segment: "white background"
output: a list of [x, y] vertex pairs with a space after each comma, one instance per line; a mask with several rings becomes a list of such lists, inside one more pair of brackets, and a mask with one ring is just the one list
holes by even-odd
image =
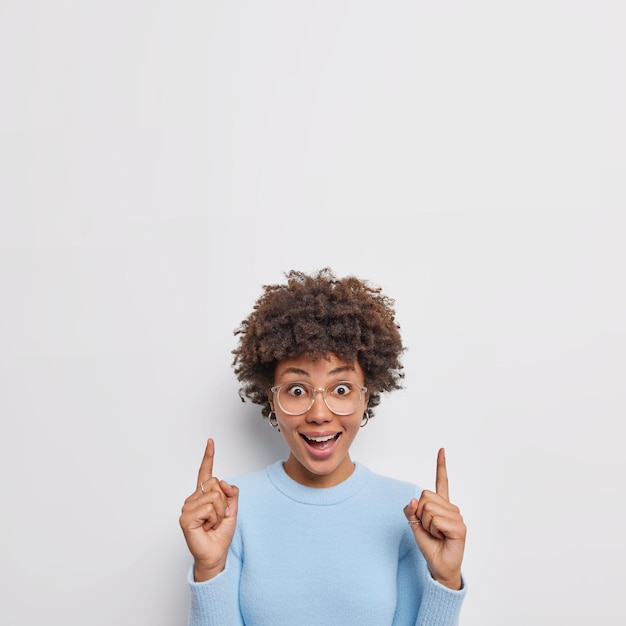
[[234, 331], [266, 284], [281, 281], [286, 269], [316, 270], [323, 267], [369, 279], [394, 298], [405, 341], [406, 389], [388, 395], [353, 447], [354, 457], [379, 472], [433, 487], [436, 448], [447, 447], [452, 499], [461, 507], [469, 529], [464, 569], [469, 588], [461, 619], [462, 626], [624, 624], [624, 486], [623, 435], [626, 367], [624, 213], [626, 202], [626, 8], [620, 0], [429, 1], [93, 2], [3, 0], [0, 4], [0, 478], [1, 496], [0, 623], [10, 625], [185, 624], [189, 558], [177, 520], [183, 500], [193, 489], [206, 437], [216, 438], [216, 472], [226, 476], [253, 470], [287, 454], [277, 435], [261, 418], [258, 407], [240, 402], [231, 365]]

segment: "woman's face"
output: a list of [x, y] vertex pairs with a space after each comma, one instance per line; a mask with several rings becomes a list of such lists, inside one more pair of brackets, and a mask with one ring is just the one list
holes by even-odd
[[[349, 449], [359, 430], [368, 399], [367, 392], [363, 393], [353, 412], [348, 415], [339, 415], [331, 411], [324, 401], [322, 391], [314, 392], [315, 400], [310, 409], [301, 415], [289, 415], [282, 410], [274, 393], [270, 392], [269, 398], [271, 407], [276, 414], [280, 431], [290, 449], [290, 455], [284, 466], [286, 472], [291, 478], [304, 485], [314, 487], [330, 487], [338, 484], [351, 475], [354, 467], [349, 455]], [[315, 388], [335, 390], [337, 395], [345, 394], [346, 388], [342, 386], [335, 387], [335, 383], [348, 382], [360, 387], [364, 387], [364, 374], [358, 362], [352, 363], [346, 362], [331, 354], [328, 359], [322, 358], [315, 360], [305, 356], [290, 358], [280, 362], [275, 370], [274, 386], [297, 382], [309, 383]], [[297, 395], [303, 390], [295, 385], [293, 393]]]

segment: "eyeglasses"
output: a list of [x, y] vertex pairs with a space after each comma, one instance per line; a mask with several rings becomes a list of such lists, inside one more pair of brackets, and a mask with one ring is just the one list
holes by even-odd
[[296, 381], [282, 384], [271, 388], [276, 398], [279, 407], [286, 414], [295, 416], [304, 414], [311, 409], [317, 396], [317, 392], [322, 392], [324, 401], [329, 410], [338, 415], [351, 415], [362, 400], [367, 388], [348, 381], [341, 381], [333, 383], [325, 388], [317, 388], [306, 382]]

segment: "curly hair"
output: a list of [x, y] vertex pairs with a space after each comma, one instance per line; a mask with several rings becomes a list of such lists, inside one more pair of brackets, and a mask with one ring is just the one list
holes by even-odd
[[274, 375], [277, 363], [288, 358], [305, 355], [315, 359], [328, 357], [331, 353], [349, 363], [358, 362], [362, 368], [369, 393], [367, 412], [369, 417], [373, 417], [373, 410], [380, 402], [380, 393], [402, 388], [404, 373], [400, 357], [404, 350], [398, 324], [395, 319], [394, 300], [383, 294], [381, 289], [353, 276], [338, 279], [329, 267], [309, 275], [295, 270], [286, 271], [287, 284], [265, 285], [249, 316], [243, 320], [234, 333], [239, 339], [238, 347], [231, 352], [235, 355], [232, 365], [237, 378], [241, 382], [240, 397], [262, 406], [262, 415], [267, 418], [271, 411], [267, 393], [274, 382]]

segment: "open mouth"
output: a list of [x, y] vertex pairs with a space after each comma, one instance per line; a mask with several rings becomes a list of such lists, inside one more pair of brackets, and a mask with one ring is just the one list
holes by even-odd
[[337, 433], [334, 435], [329, 435], [318, 437], [309, 437], [302, 434], [300, 435], [304, 440], [308, 446], [316, 450], [321, 451], [332, 447], [334, 443], [338, 440], [342, 433]]

